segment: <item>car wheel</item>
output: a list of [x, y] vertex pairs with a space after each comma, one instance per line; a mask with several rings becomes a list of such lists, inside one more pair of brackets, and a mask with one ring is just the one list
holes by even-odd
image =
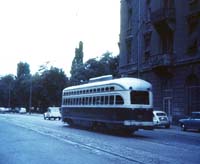
[[186, 131], [186, 128], [184, 124], [181, 124], [181, 129], [182, 131]]
[[44, 116], [44, 120], [46, 120], [45, 114]]

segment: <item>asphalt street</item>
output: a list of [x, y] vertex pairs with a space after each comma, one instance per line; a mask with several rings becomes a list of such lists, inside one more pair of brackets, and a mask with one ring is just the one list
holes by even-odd
[[153, 164], [157, 163], [166, 164], [200, 164], [200, 133], [196, 131], [191, 131], [185, 132], [181, 131], [179, 127], [173, 126], [169, 129], [160, 128], [152, 131], [140, 130], [129, 136], [123, 136], [100, 131], [94, 131], [78, 128], [72, 128], [58, 120], [44, 120], [42, 115], [30, 115], [8, 114], [0, 114], [0, 164], [23, 164], [27, 163], [36, 164], [44, 163], [51, 164], [56, 163], [61, 164], [70, 163], [68, 164], [101, 163], [107, 164], [113, 163], [118, 164]]
[[24, 128], [0, 121], [0, 164], [65, 164], [63, 163], [70, 164], [79, 164], [77, 163], [86, 164], [90, 164], [117, 163], [116, 159], [110, 158], [103, 155], [99, 155], [98, 153], [94, 153], [86, 148], [80, 147], [75, 146], [77, 145], [70, 144], [47, 135], [43, 135], [35, 132], [31, 130]]

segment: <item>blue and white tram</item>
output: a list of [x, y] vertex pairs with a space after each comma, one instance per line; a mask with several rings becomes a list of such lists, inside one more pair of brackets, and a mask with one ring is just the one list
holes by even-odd
[[89, 83], [76, 86], [72, 86], [64, 89], [62, 95], [62, 105], [61, 107], [62, 121], [71, 124], [88, 126], [92, 127], [99, 126], [103, 126], [114, 129], [119, 129], [131, 131], [135, 131], [139, 129], [153, 129], [153, 106], [152, 85], [144, 80], [133, 78], [124, 78], [114, 79], [110, 76], [108, 81], [105, 77], [91, 79]]

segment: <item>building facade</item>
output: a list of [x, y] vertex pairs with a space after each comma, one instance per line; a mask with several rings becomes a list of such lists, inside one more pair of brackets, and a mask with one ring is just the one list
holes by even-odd
[[193, 111], [200, 111], [200, 0], [121, 0], [121, 14], [120, 41], [119, 45], [120, 49], [120, 57], [119, 68], [121, 76], [126, 76], [137, 77], [151, 82], [153, 86], [154, 100], [154, 109], [166, 111], [169, 117], [175, 122], [180, 118], [190, 114]]

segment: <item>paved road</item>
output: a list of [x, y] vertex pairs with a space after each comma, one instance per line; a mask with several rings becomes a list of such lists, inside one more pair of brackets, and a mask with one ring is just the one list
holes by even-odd
[[178, 128], [173, 126], [171, 129], [157, 129], [153, 131], [146, 131], [142, 130], [137, 132], [131, 136], [121, 136], [105, 133], [94, 132], [76, 128], [71, 128], [59, 121], [47, 120], [43, 120], [42, 115], [22, 115], [7, 114], [3, 115], [0, 115], [0, 158], [0, 164], [5, 162], [9, 164], [16, 163], [40, 163], [117, 163], [130, 163], [132, 164], [137, 163], [150, 164], [159, 163], [194, 164], [200, 163], [200, 133], [194, 132], [183, 132]]
[[99, 154], [88, 150], [88, 149], [74, 145], [71, 143], [67, 143], [50, 136], [41, 134], [31, 130], [21, 127], [2, 121], [0, 121], [0, 164], [64, 164], [62, 163], [71, 164], [79, 164], [77, 163], [86, 164], [90, 164], [117, 163], [117, 161], [111, 157]]

